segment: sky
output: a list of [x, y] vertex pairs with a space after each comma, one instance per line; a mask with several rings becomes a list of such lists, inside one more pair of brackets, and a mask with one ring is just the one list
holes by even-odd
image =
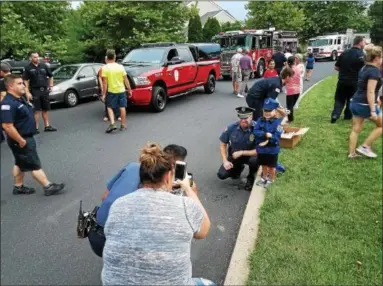
[[[229, 11], [237, 20], [244, 20], [245, 18], [247, 13], [245, 9], [245, 4], [249, 1], [216, 1], [216, 3], [224, 9]], [[73, 1], [72, 3], [72, 7], [76, 8], [82, 1]]]

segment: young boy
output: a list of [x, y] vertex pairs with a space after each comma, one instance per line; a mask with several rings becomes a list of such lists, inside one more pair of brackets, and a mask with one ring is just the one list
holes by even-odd
[[267, 187], [274, 181], [275, 177], [276, 169], [278, 162], [278, 155], [280, 151], [279, 143], [283, 131], [282, 122], [282, 118], [278, 118], [278, 115], [276, 111], [279, 107], [279, 102], [271, 98], [266, 98], [263, 110], [263, 116], [257, 120], [254, 131], [256, 143], [256, 148], [259, 165], [262, 166], [262, 172], [261, 179], [255, 185]]

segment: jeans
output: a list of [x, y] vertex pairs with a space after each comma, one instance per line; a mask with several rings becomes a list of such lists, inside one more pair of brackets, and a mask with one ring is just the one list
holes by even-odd
[[214, 282], [203, 278], [192, 278], [192, 279], [194, 283], [194, 285], [199, 286], [216, 285]]

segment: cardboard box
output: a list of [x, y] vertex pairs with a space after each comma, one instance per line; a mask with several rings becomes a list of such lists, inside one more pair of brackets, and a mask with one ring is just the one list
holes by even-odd
[[304, 134], [309, 130], [309, 128], [305, 128], [293, 127], [283, 126], [284, 132], [281, 137], [280, 143], [280, 147], [285, 148], [294, 148], [298, 143], [301, 139]]

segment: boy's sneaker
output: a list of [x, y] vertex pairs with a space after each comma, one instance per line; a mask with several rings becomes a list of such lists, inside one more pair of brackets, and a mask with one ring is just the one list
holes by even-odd
[[35, 193], [35, 189], [34, 188], [30, 188], [26, 186], [22, 185], [23, 186], [14, 186], [13, 190], [13, 194], [15, 195], [26, 194], [31, 194]]
[[267, 188], [273, 183], [272, 181], [268, 180], [266, 180], [264, 187]]
[[44, 194], [45, 196], [49, 196], [54, 195], [61, 191], [65, 186], [66, 185], [62, 183], [58, 184], [56, 183], [52, 183], [45, 187], [44, 188]]
[[118, 128], [116, 126], [115, 124], [110, 124], [106, 131], [104, 132], [109, 133], [110, 133]]
[[267, 180], [265, 180], [265, 179], [261, 177], [260, 180], [259, 179], [256, 183], [257, 186], [262, 186], [263, 188]]
[[357, 151], [363, 155], [364, 155], [370, 158], [376, 158], [377, 156], [378, 155], [374, 153], [370, 147], [364, 146], [359, 146], [356, 151]]

